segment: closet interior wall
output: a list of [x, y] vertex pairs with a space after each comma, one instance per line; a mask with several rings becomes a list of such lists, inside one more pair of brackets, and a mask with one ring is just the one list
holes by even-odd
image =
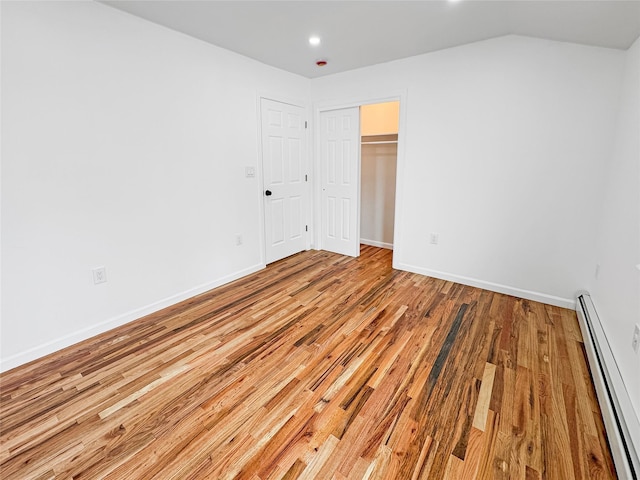
[[360, 242], [364, 244], [393, 249], [395, 201], [399, 107], [399, 102], [390, 102], [382, 104], [367, 105], [361, 106], [361, 197]]

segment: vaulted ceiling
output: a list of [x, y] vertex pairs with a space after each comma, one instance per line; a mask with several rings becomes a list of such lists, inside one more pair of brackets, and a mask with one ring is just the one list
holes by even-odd
[[[128, 0], [124, 1], [104, 0], [103, 3], [156, 23], [284, 70], [310, 78], [344, 71], [509, 34], [515, 34], [609, 48], [626, 49], [640, 36], [640, 0], [499, 1], [465, 0], [456, 2], [444, 1], [286, 1]], [[312, 35], [320, 36], [320, 46], [311, 46], [307, 39]], [[329, 63], [320, 68], [314, 63], [323, 58]]]

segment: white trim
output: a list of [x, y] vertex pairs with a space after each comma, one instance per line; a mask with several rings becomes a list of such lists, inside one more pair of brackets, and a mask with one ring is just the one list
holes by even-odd
[[65, 348], [133, 321], [172, 305], [248, 275], [256, 272], [265, 268], [264, 262], [247, 268], [210, 282], [205, 283], [153, 303], [130, 311], [107, 320], [93, 325], [73, 333], [31, 348], [0, 360], [0, 372], [4, 372]]
[[542, 293], [518, 288], [454, 274], [424, 268], [412, 265], [393, 261], [393, 268], [458, 283], [512, 296], [569, 309], [575, 310], [576, 303], [574, 299], [564, 298]]
[[[406, 114], [408, 103], [408, 89], [395, 89], [376, 95], [369, 95], [361, 97], [350, 97], [346, 99], [317, 101], [312, 104], [313, 116], [313, 125], [319, 125], [320, 111], [335, 110], [345, 108], [358, 107], [365, 105], [396, 101], [400, 102], [396, 173], [396, 184], [394, 230], [394, 243], [395, 247], [394, 256], [400, 254], [399, 250], [402, 245], [401, 221], [403, 198], [403, 182], [406, 135], [407, 128], [406, 121]], [[321, 196], [320, 173], [319, 167], [320, 152], [319, 137], [320, 133], [319, 129], [312, 133], [314, 155], [312, 165], [314, 180], [312, 197], [319, 200]], [[320, 226], [314, 230], [313, 239], [313, 249], [322, 250], [321, 235], [321, 201], [315, 201], [313, 211], [313, 224]]]
[[364, 105], [383, 103], [403, 100], [406, 98], [407, 90], [405, 89], [398, 89], [390, 91], [377, 95], [369, 95], [361, 97], [353, 97], [337, 100], [329, 100], [317, 102], [314, 103], [314, 110], [319, 111], [333, 110], [346, 108], [357, 107]]
[[257, 135], [256, 168], [256, 174], [258, 193], [258, 204], [259, 212], [258, 216], [259, 222], [259, 233], [258, 237], [260, 248], [260, 263], [266, 265], [266, 245], [265, 222], [264, 214], [265, 208], [263, 191], [264, 187], [263, 160], [262, 129], [262, 98], [268, 98], [258, 93], [256, 96], [256, 131]]
[[393, 250], [393, 244], [391, 243], [382, 242], [374, 240], [365, 239], [361, 238], [360, 241], [361, 244], [382, 248]]

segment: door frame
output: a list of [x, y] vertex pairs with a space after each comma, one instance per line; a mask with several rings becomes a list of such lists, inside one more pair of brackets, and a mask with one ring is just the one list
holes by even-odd
[[259, 222], [260, 265], [266, 266], [266, 231], [264, 183], [263, 156], [264, 151], [262, 141], [262, 99], [299, 107], [303, 109], [307, 124], [305, 131], [305, 142], [306, 146], [304, 164], [304, 174], [308, 176], [308, 180], [304, 193], [305, 197], [304, 201], [306, 206], [304, 216], [309, 227], [305, 237], [305, 250], [312, 248], [312, 221], [313, 201], [312, 188], [313, 176], [311, 172], [310, 164], [311, 144], [309, 132], [311, 127], [310, 116], [310, 109], [308, 103], [300, 99], [290, 98], [265, 92], [258, 92], [256, 97], [257, 133], [257, 151], [256, 172], [258, 203], [260, 213]]
[[[395, 90], [375, 95], [347, 97], [341, 100], [332, 100], [313, 103], [313, 125], [320, 126], [320, 112], [356, 107], [364, 105], [398, 101], [400, 104], [396, 175], [395, 213], [394, 217], [393, 262], [394, 267], [401, 257], [402, 241], [401, 219], [403, 208], [403, 191], [402, 186], [404, 179], [407, 96], [407, 90]], [[320, 163], [321, 159], [320, 128], [314, 128], [313, 135], [314, 143], [313, 180], [313, 225], [317, 225], [313, 232], [313, 249], [322, 250], [321, 196]], [[357, 219], [358, 223], [357, 230], [360, 235], [361, 189], [361, 153], [358, 157], [357, 174], [358, 178]]]

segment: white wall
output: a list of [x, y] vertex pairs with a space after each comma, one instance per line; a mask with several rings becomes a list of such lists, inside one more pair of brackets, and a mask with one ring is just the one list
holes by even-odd
[[[378, 98], [391, 92], [406, 91], [406, 101], [401, 110], [394, 262], [396, 267], [569, 307], [574, 306], [574, 293], [589, 284], [594, 262], [596, 221], [592, 218], [600, 200], [592, 191], [598, 188], [613, 139], [625, 52], [515, 36], [508, 36], [312, 80], [312, 98], [316, 104], [350, 103], [352, 99]], [[439, 233], [439, 245], [429, 245], [429, 232]]]
[[393, 102], [377, 103], [360, 106], [360, 130], [362, 136], [376, 135], [397, 134], [399, 127], [399, 110], [400, 106], [398, 101]]
[[[402, 116], [395, 263], [399, 267], [568, 306], [576, 290], [590, 285], [596, 260], [602, 264], [600, 280], [594, 287], [594, 302], [611, 321], [610, 332], [629, 384], [639, 388], [630, 356], [628, 312], [638, 312], [638, 290], [617, 314], [615, 286], [624, 280], [615, 270], [633, 260], [633, 229], [640, 234], [633, 196], [638, 194], [637, 154], [637, 106], [638, 43], [629, 53], [514, 36], [504, 37], [310, 81], [269, 67], [94, 2], [2, 2], [2, 270], [1, 369], [9, 368], [261, 267], [259, 180], [243, 178], [244, 165], [258, 165], [257, 92], [265, 92], [305, 101], [310, 85], [315, 103], [386, 97], [406, 92]], [[597, 222], [591, 219], [602, 199], [588, 192], [600, 189], [605, 170], [609, 175], [600, 242], [596, 259]], [[94, 287], [90, 269], [105, 265], [109, 282]], [[440, 245], [428, 245], [429, 232], [440, 233]], [[620, 123], [613, 159], [610, 154], [617, 119]], [[618, 95], [624, 73], [625, 86], [618, 120]], [[243, 234], [244, 245], [235, 247], [235, 234]], [[611, 215], [628, 206], [629, 217]], [[631, 247], [619, 247], [621, 233]]]
[[394, 234], [393, 230], [395, 210], [397, 148], [397, 144], [370, 144], [362, 143], [361, 148], [361, 218], [360, 231], [361, 243], [387, 248], [393, 248]]
[[640, 355], [634, 353], [631, 346], [634, 324], [640, 324], [640, 272], [636, 267], [640, 262], [640, 38], [626, 54], [626, 65], [619, 105], [620, 109], [617, 124], [617, 133], [612, 151], [607, 160], [607, 168], [603, 191], [603, 203], [599, 227], [597, 255], [596, 260], [600, 266], [598, 276], [593, 280], [592, 297], [610, 344], [637, 414], [640, 419]]
[[[3, 370], [55, 350], [261, 267], [260, 235], [260, 189], [256, 179], [244, 178], [244, 166], [258, 166], [258, 91], [308, 101], [309, 80], [270, 67], [96, 3], [88, 2], [2, 2], [2, 290], [1, 353]], [[106, 266], [108, 283], [93, 286], [91, 268]], [[235, 247], [235, 234], [242, 234], [245, 244]]]
[[[397, 143], [366, 143], [377, 139], [365, 139], [361, 146], [361, 201], [360, 224], [360, 243], [386, 248], [393, 248], [396, 184]], [[397, 138], [399, 127], [399, 101], [361, 105], [360, 110], [360, 126], [361, 136], [382, 135], [392, 134]]]

